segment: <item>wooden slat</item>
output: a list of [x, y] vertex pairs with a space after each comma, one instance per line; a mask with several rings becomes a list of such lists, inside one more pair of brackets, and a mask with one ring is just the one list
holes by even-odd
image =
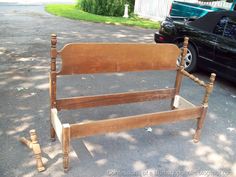
[[51, 122], [53, 127], [60, 142], [62, 142], [62, 126], [61, 122], [58, 117], [57, 113], [57, 109], [53, 108], [52, 110], [51, 108]]
[[76, 124], [71, 124], [70, 127], [71, 133], [71, 137], [80, 137], [91, 136], [97, 134], [101, 134], [110, 132], [114, 132], [127, 130], [131, 129], [138, 128], [166, 123], [173, 122], [178, 122], [176, 121], [191, 119], [199, 117], [201, 115], [203, 108], [201, 107], [197, 107], [193, 108], [179, 110], [175, 110], [156, 113], [147, 114], [118, 118], [103, 120], [82, 123]]
[[175, 88], [170, 88], [172, 89], [167, 89], [151, 90], [147, 91], [131, 92], [122, 93], [108, 94], [103, 95], [87, 96], [70, 98], [66, 98], [58, 100], [56, 105], [58, 110], [65, 109], [76, 109], [81, 108], [92, 107], [103, 106], [120, 104], [147, 101], [162, 99], [168, 99], [173, 98], [175, 93]]
[[190, 102], [182, 97], [178, 95], [175, 96], [175, 97], [173, 106], [178, 109], [182, 109], [195, 107], [195, 105]]
[[64, 47], [59, 53], [62, 59], [62, 66], [61, 70], [58, 74], [62, 75], [79, 74], [101, 73], [118, 72], [136, 71], [153, 70], [176, 70], [176, 60], [180, 54], [180, 50], [176, 45], [172, 44], [127, 44], [87, 43], [82, 43], [80, 44], [69, 44]]

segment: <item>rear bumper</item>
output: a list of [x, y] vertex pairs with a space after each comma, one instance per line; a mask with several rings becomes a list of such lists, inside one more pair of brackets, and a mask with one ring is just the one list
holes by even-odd
[[154, 41], [157, 43], [170, 43], [173, 41], [171, 40], [167, 37], [163, 35], [158, 32], [155, 32], [154, 37]]

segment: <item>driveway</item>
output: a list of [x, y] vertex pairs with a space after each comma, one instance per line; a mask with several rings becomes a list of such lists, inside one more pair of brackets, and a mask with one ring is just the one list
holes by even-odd
[[[137, 28], [76, 21], [50, 15], [45, 12], [43, 6], [44, 2], [23, 1], [23, 4], [13, 0], [6, 2], [0, 0], [0, 97], [0, 177], [21, 176], [54, 176], [79, 176], [83, 177], [118, 176], [182, 176], [189, 176], [193, 177], [204, 176], [231, 176], [236, 175], [235, 149], [236, 145], [236, 87], [222, 79], [218, 78], [213, 92], [210, 98], [209, 109], [201, 141], [197, 144], [192, 143], [192, 136], [197, 123], [193, 120], [177, 123], [152, 127], [152, 132], [145, 129], [138, 129], [126, 132], [114, 133], [75, 140], [72, 142], [71, 167], [70, 171], [65, 174], [62, 168], [62, 161], [61, 146], [59, 142], [50, 142], [49, 133], [49, 110], [48, 77], [50, 58], [49, 54], [50, 46], [50, 34], [55, 32], [58, 36], [58, 49], [68, 42], [116, 42], [153, 43], [153, 34], [155, 30], [148, 30]], [[70, 96], [118, 92], [136, 90], [142, 90], [173, 86], [175, 72], [146, 72], [142, 73], [131, 73], [91, 75], [82, 75], [78, 77], [59, 78], [59, 97], [66, 95]], [[59, 115], [63, 117], [62, 122], [72, 122], [96, 118], [101, 119], [105, 117], [111, 118], [121, 116], [152, 112], [159, 110], [166, 110], [170, 104], [167, 100], [159, 102], [150, 102], [80, 110], [71, 112], [65, 111]], [[44, 173], [37, 173], [32, 152], [18, 141], [19, 137], [28, 135], [29, 130], [34, 128], [38, 132], [39, 140], [43, 153], [43, 160], [47, 169]], [[203, 91], [188, 79], [184, 79], [181, 94], [186, 97], [194, 103], [201, 103]], [[209, 73], [195, 73], [200, 78], [207, 81]]]

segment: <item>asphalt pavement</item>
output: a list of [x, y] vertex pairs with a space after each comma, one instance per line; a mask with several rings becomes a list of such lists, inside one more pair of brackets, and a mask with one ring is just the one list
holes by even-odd
[[[235, 152], [236, 142], [236, 85], [221, 78], [217, 78], [214, 90], [209, 101], [209, 109], [203, 131], [201, 141], [197, 144], [192, 143], [192, 137], [197, 123], [193, 120], [152, 127], [147, 129], [143, 128], [125, 132], [113, 133], [74, 140], [72, 144], [71, 163], [69, 173], [63, 173], [61, 146], [59, 142], [51, 142], [49, 134], [49, 107], [48, 76], [50, 60], [50, 34], [54, 33], [58, 34], [58, 49], [62, 48], [68, 42], [117, 42], [140, 43], [154, 43], [153, 38], [154, 30], [150, 30], [133, 27], [76, 21], [51, 15], [44, 11], [44, 5], [47, 1], [29, 1], [0, 0], [0, 130], [0, 177], [9, 177], [54, 176], [52, 177], [67, 176], [96, 177], [115, 176], [127, 177], [134, 176], [150, 177], [159, 176], [188, 176], [192, 177], [207, 176], [236, 176], [236, 156]], [[173, 87], [175, 72], [170, 72], [155, 72], [86, 75], [60, 78], [58, 82], [58, 97], [120, 92], [125, 91], [142, 90]], [[62, 122], [76, 122], [91, 119], [98, 119], [118, 117], [165, 110], [169, 108], [170, 101], [150, 101], [152, 102], [84, 109], [76, 111], [63, 111], [60, 115]], [[47, 169], [41, 173], [37, 172], [33, 155], [31, 151], [19, 142], [19, 137], [28, 136], [29, 129], [36, 129], [42, 149], [43, 160]], [[196, 104], [201, 104], [204, 91], [189, 79], [184, 78], [181, 94]], [[208, 82], [209, 73], [201, 71], [194, 73], [200, 78]], [[71, 0], [65, 3], [74, 3]], [[50, 2], [63, 2], [54, 0]]]

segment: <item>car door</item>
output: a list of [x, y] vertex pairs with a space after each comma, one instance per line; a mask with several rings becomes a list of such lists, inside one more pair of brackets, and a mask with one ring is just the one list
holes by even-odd
[[224, 27], [221, 35], [218, 35], [217, 40], [215, 46], [215, 58], [216, 68], [215, 68], [221, 75], [232, 78], [232, 79], [236, 79], [236, 20], [233, 19], [229, 17], [223, 17], [222, 19], [226, 20], [225, 21]]
[[217, 36], [211, 33], [203, 31], [200, 31], [198, 30], [192, 39], [193, 39], [198, 47], [198, 54], [199, 58], [203, 59], [203, 60], [199, 62], [205, 62], [212, 61], [214, 59], [214, 55], [215, 43], [217, 39]]

